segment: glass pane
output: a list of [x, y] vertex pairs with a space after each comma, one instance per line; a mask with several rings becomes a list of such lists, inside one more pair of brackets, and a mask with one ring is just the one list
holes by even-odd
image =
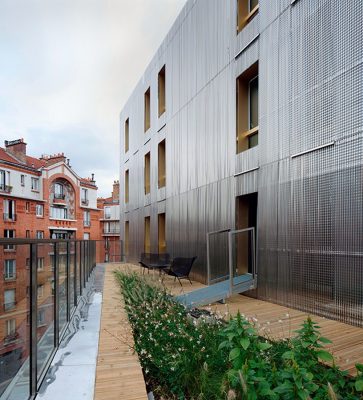
[[250, 120], [250, 125], [249, 129], [252, 129], [258, 126], [258, 77], [257, 77], [250, 81], [249, 86], [249, 100]]
[[11, 297], [12, 305], [5, 306], [5, 297], [0, 307], [0, 322], [1, 326], [0, 333], [0, 396], [7, 399], [22, 400], [29, 397], [29, 322], [28, 318], [29, 312], [29, 298], [27, 294], [29, 293], [30, 279], [29, 269], [26, 261], [29, 257], [30, 249], [29, 245], [18, 245], [10, 252], [0, 245], [0, 265], [4, 265], [5, 259], [11, 258], [16, 260], [16, 269], [11, 279], [7, 280], [6, 285], [7, 290], [11, 290], [7, 296]]
[[249, 0], [249, 11], [251, 11], [257, 6], [259, 1], [257, 0]]
[[58, 264], [59, 272], [59, 332], [61, 332], [67, 321], [67, 279], [66, 272], [67, 252], [67, 248], [66, 243], [62, 242], [64, 243], [59, 243], [58, 251], [59, 265]]
[[258, 145], [258, 133], [255, 134], [250, 136], [249, 136], [248, 140], [249, 144], [249, 148], [250, 148], [254, 147]]
[[54, 270], [53, 266], [54, 246], [51, 244], [37, 244], [37, 286], [37, 300], [38, 304], [37, 311], [37, 332], [38, 348], [37, 352], [38, 356], [37, 364], [38, 368], [38, 377], [40, 376], [54, 348]]
[[75, 244], [74, 242], [70, 242], [69, 246], [70, 250], [70, 258], [69, 256], [70, 264], [70, 294], [69, 298], [70, 304], [70, 311], [72, 312], [74, 308], [74, 293], [75, 287], [74, 287], [75, 267], [75, 260], [74, 256], [75, 252]]

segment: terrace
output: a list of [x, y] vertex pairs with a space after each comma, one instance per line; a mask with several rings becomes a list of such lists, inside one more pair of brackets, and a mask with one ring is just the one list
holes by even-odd
[[[17, 280], [11, 287], [16, 289], [16, 297], [7, 301], [15, 303], [15, 309], [3, 311], [0, 319], [6, 321], [15, 320], [15, 324], [9, 323], [8, 330], [1, 343], [1, 400], [37, 398], [48, 399], [94, 399], [98, 400], [147, 399], [144, 375], [138, 356], [132, 349], [135, 345], [132, 330], [124, 307], [125, 303], [113, 271], [123, 271], [130, 275], [134, 274], [141, 275], [147, 283], [159, 288], [166, 289], [176, 296], [184, 295], [206, 286], [193, 280], [192, 285], [186, 280], [181, 285], [170, 276], [160, 277], [156, 271], [143, 275], [139, 265], [121, 263], [101, 264], [98, 255], [103, 242], [85, 241], [33, 240], [28, 241], [7, 239], [1, 245], [17, 244]], [[276, 341], [294, 336], [294, 332], [309, 315], [303, 312], [241, 295], [232, 295], [224, 304], [217, 303], [202, 307], [209, 312], [221, 313], [227, 321], [239, 312], [255, 322], [255, 327], [260, 335]], [[312, 317], [320, 326], [322, 335], [333, 341], [326, 347], [333, 355], [339, 367], [354, 375], [356, 371], [355, 364], [363, 362], [363, 332], [360, 328], [317, 316]], [[42, 269], [34, 268], [39, 257], [44, 258]], [[30, 268], [26, 267], [26, 258], [30, 258]], [[10, 290], [10, 284], [5, 283], [4, 290]], [[41, 281], [44, 288], [39, 292], [38, 286]]]

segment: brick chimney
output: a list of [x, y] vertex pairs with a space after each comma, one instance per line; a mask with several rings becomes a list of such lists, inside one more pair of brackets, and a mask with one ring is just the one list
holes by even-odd
[[49, 155], [41, 155], [43, 156], [39, 159], [42, 161], [45, 161], [47, 166], [50, 166], [59, 162], [66, 162], [66, 158], [64, 155], [64, 153], [57, 153], [59, 154]]
[[25, 143], [23, 138], [11, 141], [5, 140], [5, 145], [6, 151], [13, 155], [20, 161], [23, 163], [26, 163], [26, 149], [27, 143]]
[[114, 181], [113, 185], [112, 198], [113, 202], [119, 202], [119, 181]]

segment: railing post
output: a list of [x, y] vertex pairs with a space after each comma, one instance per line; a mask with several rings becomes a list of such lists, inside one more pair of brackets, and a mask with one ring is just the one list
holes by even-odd
[[210, 252], [209, 237], [209, 233], [206, 234], [207, 246], [207, 284], [209, 287], [210, 283]]
[[57, 242], [55, 242], [54, 245], [54, 259], [53, 263], [54, 267], [54, 342], [55, 348], [58, 348], [59, 344], [59, 254], [58, 256], [59, 247]]
[[229, 285], [230, 289], [230, 296], [232, 296], [233, 292], [233, 254], [232, 241], [232, 237], [233, 233], [232, 232], [228, 232], [228, 240], [229, 258], [229, 277], [230, 281]]
[[32, 243], [30, 246], [30, 366], [29, 364], [30, 372], [30, 394], [34, 396], [37, 392], [37, 325], [37, 260], [37, 244]]
[[75, 308], [77, 305], [77, 241], [74, 241], [74, 279], [74, 286], [73, 284], [74, 289], [73, 294], [74, 292], [74, 299], [73, 299]]
[[66, 246], [66, 280], [67, 278], [66, 285], [66, 303], [67, 301], [66, 308], [66, 316], [67, 322], [70, 321], [70, 273], [70, 245], [69, 241], [67, 241]]

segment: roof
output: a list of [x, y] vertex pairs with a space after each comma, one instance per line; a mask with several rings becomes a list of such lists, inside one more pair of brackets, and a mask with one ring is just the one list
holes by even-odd
[[33, 167], [34, 168], [39, 169], [45, 166], [46, 166], [46, 162], [42, 160], [33, 157], [27, 156], [26, 157], [26, 162], [29, 167]]

